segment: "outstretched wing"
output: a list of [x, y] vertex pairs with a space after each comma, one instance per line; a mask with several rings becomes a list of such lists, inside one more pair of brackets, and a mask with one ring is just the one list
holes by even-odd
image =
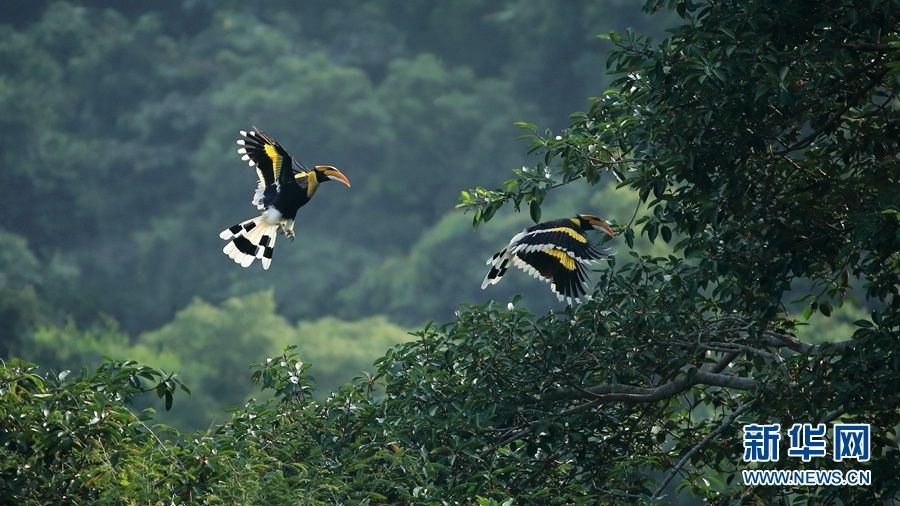
[[237, 140], [237, 144], [241, 146], [237, 152], [242, 155], [242, 160], [247, 161], [249, 165], [256, 168], [259, 179], [258, 186], [252, 202], [259, 209], [264, 209], [274, 201], [285, 181], [293, 181], [294, 164], [290, 155], [279, 143], [257, 128], [253, 127], [250, 131], [240, 131], [242, 139]]
[[573, 220], [563, 219], [538, 224], [524, 230], [512, 238], [508, 246], [486, 261], [491, 267], [482, 284], [482, 288], [497, 283], [511, 264], [536, 278], [547, 282], [554, 293], [562, 302], [564, 300], [571, 304], [587, 297], [584, 285], [587, 279], [588, 267], [594, 260], [605, 256], [605, 252], [596, 249], [586, 237], [583, 230]]
[[549, 247], [538, 251], [521, 252], [514, 255], [512, 259], [513, 265], [537, 278], [549, 283], [551, 289], [557, 296], [560, 301], [564, 300], [571, 304], [579, 301], [586, 293], [584, 284], [587, 279], [587, 262], [579, 261], [563, 249]]
[[557, 249], [566, 252], [569, 256], [582, 263], [586, 263], [604, 256], [602, 252], [598, 250], [593, 246], [579, 227], [574, 227], [566, 220], [559, 224], [551, 224], [543, 228], [532, 227], [516, 237], [515, 243], [510, 244], [511, 252], [515, 254]]

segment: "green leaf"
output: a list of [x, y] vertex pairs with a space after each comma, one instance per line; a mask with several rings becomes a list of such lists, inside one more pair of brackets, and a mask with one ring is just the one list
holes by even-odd
[[802, 310], [801, 317], [804, 320], [809, 320], [814, 310], [814, 308], [810, 305], [806, 307]]
[[647, 235], [650, 242], [655, 242], [655, 238], [657, 237], [658, 231], [658, 222], [649, 222], [645, 228], [646, 232], [647, 230]]
[[671, 229], [667, 226], [665, 226], [665, 225], [661, 227], [660, 232], [663, 240], [667, 243], [671, 242], [672, 237], [672, 233]]
[[530, 203], [529, 208], [530, 215], [532, 220], [536, 223], [540, 222], [541, 214], [541, 206], [540, 202], [536, 200], [532, 200]]
[[482, 222], [488, 222], [492, 218], [499, 206], [492, 204], [487, 206], [483, 209], [482, 218]]

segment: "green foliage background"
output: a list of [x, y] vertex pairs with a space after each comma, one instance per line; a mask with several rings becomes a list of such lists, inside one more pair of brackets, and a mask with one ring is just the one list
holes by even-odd
[[[265, 9], [232, 0], [109, 5], [104, 2], [14, 2], [0, 14], [0, 354], [0, 495], [26, 503], [462, 503], [497, 504], [512, 498], [526, 504], [655, 502], [868, 503], [896, 501], [900, 399], [898, 336], [898, 62], [898, 2], [696, 2], [649, 0], [643, 9], [628, 1], [268, 2]], [[737, 420], [864, 421], [874, 426], [874, 486], [868, 489], [761, 490], [736, 486]], [[235, 156], [235, 132], [254, 123], [306, 162], [338, 165], [353, 181], [352, 190], [328, 185], [302, 213], [295, 244], [281, 243], [271, 270], [240, 269], [221, 254], [217, 231], [255, 213], [248, 201], [256, 178]], [[609, 218], [620, 233], [609, 260], [594, 275], [596, 301], [565, 309], [540, 284], [514, 274], [486, 293], [478, 289], [486, 257], [533, 219], [571, 215], [585, 211]]]
[[[286, 344], [297, 344], [325, 391], [365, 370], [389, 345], [408, 339], [403, 329], [451, 316], [460, 301], [478, 302], [528, 291], [538, 308], [556, 306], [542, 288], [512, 276], [495, 294], [478, 290], [484, 258], [527, 220], [510, 215], [504, 228], [471, 235], [468, 218], [453, 209], [460, 187], [498, 183], [512, 168], [526, 163], [513, 122], [524, 118], [561, 125], [569, 111], [584, 107], [605, 81], [601, 43], [592, 36], [599, 29], [661, 26], [628, 3], [571, 2], [561, 13], [554, 2], [455, 2], [437, 6], [426, 2], [271, 2], [262, 10], [236, 2], [189, 2], [155, 5], [16, 1], [0, 18], [0, 164], [2, 171], [0, 226], [4, 245], [1, 279], [2, 355], [24, 357], [56, 370], [96, 365], [101, 356], [129, 358], [177, 372], [193, 388], [193, 406], [166, 419], [185, 429], [204, 427], [248, 395], [247, 366]], [[216, 232], [255, 213], [249, 203], [256, 177], [235, 155], [235, 134], [253, 123], [272, 134], [305, 163], [330, 163], [343, 169], [354, 183], [351, 190], [328, 186], [303, 213], [297, 243], [278, 246], [276, 270], [239, 269], [221, 254]], [[588, 205], [587, 194], [557, 202], [556, 212], [567, 215]]]

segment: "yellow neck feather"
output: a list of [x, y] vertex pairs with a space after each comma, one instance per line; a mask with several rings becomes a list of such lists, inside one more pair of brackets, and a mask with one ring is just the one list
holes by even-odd
[[307, 195], [310, 199], [316, 191], [319, 184], [315, 171], [310, 171], [307, 175], [308, 180], [307, 191]]

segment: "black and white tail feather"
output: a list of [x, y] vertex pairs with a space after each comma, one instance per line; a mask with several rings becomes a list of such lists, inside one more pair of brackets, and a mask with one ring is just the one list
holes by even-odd
[[219, 237], [228, 242], [222, 250], [227, 256], [243, 267], [249, 267], [255, 259], [260, 259], [264, 269], [268, 269], [271, 264], [278, 230], [280, 225], [267, 223], [265, 216], [260, 216], [233, 226], [221, 232]]

